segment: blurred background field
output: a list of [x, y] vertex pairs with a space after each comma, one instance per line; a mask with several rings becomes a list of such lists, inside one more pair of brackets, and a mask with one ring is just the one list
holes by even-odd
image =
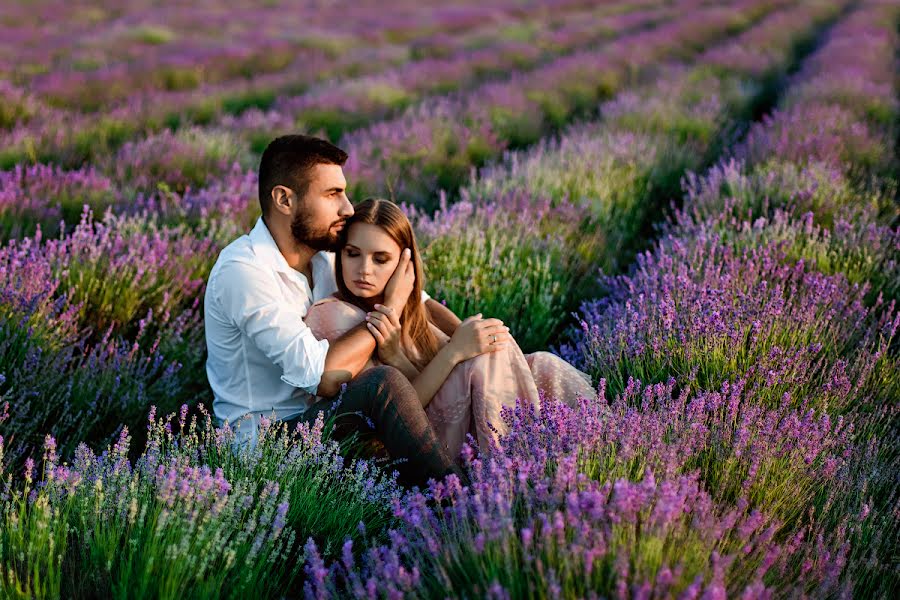
[[[894, 597], [898, 592], [900, 405], [900, 211], [897, 204], [899, 4], [894, 0], [615, 0], [367, 1], [9, 2], [0, 7], [0, 467], [3, 478], [0, 541], [0, 597], [247, 597], [486, 597], [505, 598]], [[462, 317], [479, 312], [505, 320], [525, 352], [550, 349], [593, 376], [602, 400], [570, 408], [549, 400], [539, 411], [510, 411], [510, 437], [493, 454], [466, 453], [471, 486], [450, 479], [418, 492], [400, 489], [384, 462], [342, 457], [322, 426], [291, 433], [268, 424], [256, 451], [237, 453], [209, 413], [202, 303], [205, 280], [220, 250], [259, 218], [255, 168], [267, 141], [288, 131], [320, 135], [346, 149], [351, 201], [377, 195], [402, 203], [425, 254], [426, 289]]]

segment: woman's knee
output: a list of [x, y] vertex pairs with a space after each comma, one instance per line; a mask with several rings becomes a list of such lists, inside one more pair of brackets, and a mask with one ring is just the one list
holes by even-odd
[[462, 361], [455, 366], [454, 369], [463, 372], [478, 372], [485, 369], [489, 371], [493, 366], [497, 357], [494, 352], [486, 352]]

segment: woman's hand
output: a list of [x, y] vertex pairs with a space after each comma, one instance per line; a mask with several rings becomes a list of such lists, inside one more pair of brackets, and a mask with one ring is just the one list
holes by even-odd
[[408, 299], [414, 288], [415, 276], [415, 271], [414, 264], [411, 259], [411, 250], [407, 248], [402, 251], [397, 267], [386, 285], [384, 292], [384, 304], [391, 307], [396, 311], [402, 311], [406, 304]]
[[465, 319], [456, 329], [448, 344], [454, 350], [453, 355], [455, 363], [462, 362], [479, 355], [504, 349], [511, 344], [512, 338], [507, 327], [498, 319], [481, 319], [482, 314], [478, 314]]
[[402, 327], [396, 310], [385, 305], [375, 305], [376, 310], [367, 314], [366, 319], [368, 329], [376, 339], [377, 345], [378, 358], [382, 363], [393, 366], [399, 362], [401, 357], [405, 357], [401, 344], [402, 334]]

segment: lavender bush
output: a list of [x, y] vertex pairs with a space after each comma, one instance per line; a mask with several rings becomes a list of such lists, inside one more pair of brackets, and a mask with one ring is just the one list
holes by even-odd
[[241, 146], [236, 139], [226, 132], [215, 132], [189, 128], [172, 133], [168, 130], [136, 143], [127, 142], [111, 160], [107, 169], [115, 174], [117, 180], [121, 185], [133, 187], [139, 190], [152, 190], [162, 184], [177, 192], [182, 192], [189, 187], [195, 188], [202, 187], [215, 175], [226, 172], [235, 162], [248, 169], [253, 162], [248, 153], [241, 151]]
[[896, 212], [890, 199], [877, 191], [857, 189], [839, 170], [819, 165], [798, 166], [792, 163], [770, 162], [747, 172], [740, 163], [730, 161], [714, 166], [702, 178], [690, 173], [685, 180], [685, 208], [676, 212], [673, 229], [680, 238], [691, 238], [699, 230], [718, 232], [729, 243], [741, 248], [775, 245], [781, 248], [788, 260], [802, 260], [825, 274], [842, 273], [852, 283], [871, 286], [867, 303], [872, 304], [879, 294], [890, 300], [898, 299], [900, 275], [897, 257], [900, 241], [900, 229], [881, 223], [891, 221]]
[[118, 194], [112, 181], [93, 167], [70, 171], [47, 165], [22, 166], [18, 164], [13, 170], [0, 173], [0, 230], [4, 239], [34, 236], [39, 226], [44, 235], [53, 238], [64, 232], [60, 226], [61, 220], [71, 226], [78, 222], [86, 204], [97, 214], [103, 214], [106, 208], [116, 203]]
[[2, 503], [4, 524], [0, 552], [5, 568], [0, 580], [4, 596], [58, 598], [63, 590], [74, 597], [104, 596], [117, 598], [150, 597], [242, 597], [251, 590], [268, 596], [292, 587], [301, 566], [292, 559], [292, 549], [308, 535], [329, 549], [346, 536], [358, 535], [354, 517], [378, 526], [390, 518], [387, 508], [398, 495], [396, 484], [365, 462], [346, 463], [338, 454], [336, 443], [325, 440], [322, 420], [289, 433], [266, 423], [256, 450], [236, 450], [232, 430], [215, 428], [208, 413], [199, 425], [196, 417], [187, 422], [185, 405], [176, 422], [174, 414], [158, 419], [151, 410], [147, 446], [133, 466], [129, 458], [129, 433], [124, 429], [115, 444], [98, 456], [82, 443], [70, 463], [60, 461], [55, 438], [47, 435], [40, 472], [31, 458], [25, 463], [22, 488], [12, 482], [20, 477], [7, 472]]
[[[779, 381], [798, 398], [805, 398], [809, 391], [792, 383], [793, 375], [812, 369], [820, 378], [813, 385], [848, 393], [822, 397], [817, 407], [840, 411], [861, 404], [876, 406], [898, 392], [897, 359], [888, 352], [900, 321], [900, 315], [893, 303], [866, 308], [864, 300], [868, 285], [851, 285], [843, 274], [825, 275], [807, 267], [803, 261], [790, 261], [781, 245], [735, 247], [722, 241], [714, 231], [700, 231], [690, 238], [665, 237], [656, 251], [639, 256], [634, 274], [607, 280], [611, 296], [583, 305], [580, 330], [572, 343], [563, 345], [563, 355], [597, 376], [606, 378], [615, 392], [623, 389], [629, 376], [652, 382], [675, 376], [680, 382], [707, 389], [750, 370], [761, 380]], [[769, 401], [778, 403], [782, 395], [776, 394]]]
[[[741, 384], [692, 399], [674, 397], [671, 385], [646, 387], [634, 381], [612, 405], [580, 403], [575, 409], [549, 401], [539, 411], [523, 406], [504, 414], [511, 431], [489, 458], [475, 457], [471, 448], [464, 448], [474, 482], [463, 488], [454, 476], [394, 505], [401, 527], [390, 531], [388, 544], [367, 546], [357, 558], [351, 540], [345, 544], [343, 557], [327, 566], [312, 543], [306, 545], [306, 596], [319, 598], [353, 596], [479, 595], [489, 597], [572, 597], [653, 595], [694, 597], [742, 594], [754, 598], [775, 590], [799, 590], [814, 581], [820, 591], [836, 585], [846, 551], [838, 537], [823, 536], [815, 546], [820, 558], [797, 579], [785, 580], [778, 577], [812, 555], [801, 543], [810, 524], [791, 527], [794, 533], [778, 535], [785, 522], [757, 508], [756, 503], [785, 512], [770, 481], [786, 482], [789, 469], [805, 491], [794, 498], [793, 511], [803, 513], [802, 498], [836, 475], [843, 435], [827, 421], [783, 410], [765, 414], [746, 402]], [[721, 502], [736, 491], [739, 499]]]
[[13, 401], [13, 426], [17, 451], [34, 442], [36, 437], [49, 430], [67, 440], [102, 439], [122, 423], [138, 424], [150, 402], [169, 410], [201, 390], [204, 357], [200, 303], [205, 277], [215, 256], [210, 241], [198, 241], [184, 230], [154, 227], [152, 221], [109, 216], [102, 222], [93, 222], [88, 210], [70, 235], [44, 242], [39, 236], [8, 244], [0, 252], [4, 285], [3, 312], [2, 373], [10, 379], [6, 394]]
[[443, 201], [441, 209], [431, 217], [410, 206], [403, 207], [410, 215], [426, 264], [426, 287], [432, 295], [445, 301], [457, 314], [466, 315], [482, 312], [502, 318], [510, 328], [520, 346], [527, 352], [543, 348], [562, 323], [568, 307], [589, 292], [582, 287], [593, 283], [583, 278], [597, 255], [601, 243], [595, 238], [584, 238], [583, 233], [592, 229], [591, 219], [584, 217], [582, 209], [574, 203], [562, 203], [554, 207], [549, 200], [537, 200], [526, 193], [502, 194], [490, 203], [460, 201], [449, 207]]

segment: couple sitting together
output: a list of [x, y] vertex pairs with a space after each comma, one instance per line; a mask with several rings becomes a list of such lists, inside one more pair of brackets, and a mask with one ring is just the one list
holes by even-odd
[[292, 427], [301, 422], [313, 422], [321, 411], [334, 420], [334, 436], [372, 432], [395, 460], [403, 483], [420, 484], [459, 470], [458, 459], [467, 434], [471, 434], [484, 452], [505, 432], [500, 409], [515, 406], [517, 399], [537, 405], [541, 394], [574, 404], [578, 397], [596, 398], [589, 377], [553, 354], [542, 352], [524, 355], [501, 320], [474, 315], [463, 320], [425, 293], [422, 261], [409, 219], [393, 202], [371, 198], [353, 207], [349, 201], [342, 169], [348, 154], [325, 140], [298, 134], [275, 138], [264, 151], [259, 169], [259, 193], [262, 215], [251, 231], [223, 249], [209, 276], [205, 297], [205, 332], [208, 351], [207, 374], [214, 396], [214, 414], [236, 430], [239, 443], [255, 445], [261, 417], [273, 416]]

